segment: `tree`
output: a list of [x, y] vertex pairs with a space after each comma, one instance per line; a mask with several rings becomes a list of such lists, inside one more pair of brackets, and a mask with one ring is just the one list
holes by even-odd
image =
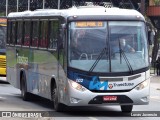
[[159, 47], [160, 39], [160, 29], [157, 29], [157, 31], [155, 35], [154, 46], [153, 45], [152, 56], [152, 66], [154, 66], [158, 53], [159, 48], [160, 46]]
[[156, 5], [160, 5], [160, 0], [154, 0], [155, 4]]

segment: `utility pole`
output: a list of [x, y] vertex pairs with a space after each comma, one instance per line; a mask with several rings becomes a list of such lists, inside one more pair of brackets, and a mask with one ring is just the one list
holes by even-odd
[[8, 14], [8, 0], [6, 0], [6, 17]]
[[30, 10], [30, 0], [28, 0], [28, 10]]
[[17, 0], [17, 11], [18, 13], [19, 4], [19, 0]]
[[43, 10], [45, 7], [45, 0], [43, 0]]
[[60, 9], [60, 0], [58, 0], [58, 9]]

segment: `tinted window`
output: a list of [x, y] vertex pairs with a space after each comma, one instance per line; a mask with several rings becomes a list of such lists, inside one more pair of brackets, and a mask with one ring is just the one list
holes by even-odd
[[47, 48], [48, 40], [48, 21], [47, 20], [45, 21], [41, 21], [40, 32], [40, 40], [39, 47]]
[[31, 22], [29, 21], [25, 21], [24, 26], [24, 44], [25, 46], [29, 46], [30, 44], [30, 32]]
[[49, 37], [50, 35], [49, 40], [49, 48], [54, 49], [58, 48], [57, 47], [58, 34], [59, 28], [59, 24], [58, 20], [52, 20], [54, 21], [50, 21], [49, 24], [50, 28], [49, 29]]
[[39, 35], [39, 22], [37, 21], [33, 21], [33, 27], [32, 40], [32, 45], [30, 46], [37, 47], [38, 47], [38, 43]]

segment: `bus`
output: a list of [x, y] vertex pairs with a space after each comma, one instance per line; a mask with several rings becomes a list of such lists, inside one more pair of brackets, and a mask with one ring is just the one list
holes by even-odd
[[5, 17], [0, 17], [0, 81], [6, 81], [6, 46], [5, 48], [6, 44], [6, 34], [7, 22], [7, 18]]
[[[148, 34], [147, 25], [145, 19], [138, 11], [118, 8], [90, 7], [79, 6], [67, 9], [57, 10], [59, 9], [52, 9], [18, 12], [10, 13], [7, 18], [8, 19], [7, 30], [7, 81], [20, 90], [23, 100], [31, 100], [31, 95], [33, 94], [52, 100], [55, 111], [63, 111], [65, 106], [96, 106], [119, 105], [121, 108], [122, 112], [131, 112], [133, 108], [133, 105], [147, 105], [149, 101], [150, 74], [149, 67], [148, 44]], [[123, 47], [120, 43], [121, 38], [125, 39], [127, 47], [131, 47], [135, 50], [131, 52], [123, 51]], [[114, 52], [114, 48], [120, 49], [116, 52]]]

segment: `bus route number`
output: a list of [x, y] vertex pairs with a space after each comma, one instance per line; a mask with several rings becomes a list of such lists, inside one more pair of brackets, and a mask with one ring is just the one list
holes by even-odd
[[78, 79], [77, 77], [76, 82], [83, 82], [83, 79], [79, 78]]
[[99, 21], [88, 21], [84, 22], [76, 22], [76, 27], [103, 27], [103, 22]]

